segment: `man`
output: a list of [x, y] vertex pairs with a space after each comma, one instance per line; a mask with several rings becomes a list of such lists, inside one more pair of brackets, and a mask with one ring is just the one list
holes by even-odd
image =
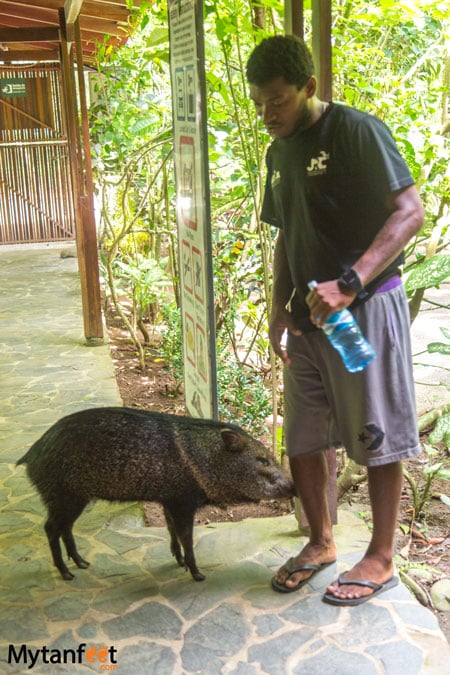
[[[316, 95], [317, 84], [310, 54], [304, 42], [292, 36], [276, 36], [263, 40], [253, 51], [246, 66], [251, 98], [273, 141], [267, 155], [267, 178], [261, 218], [279, 229], [274, 256], [272, 305], [269, 334], [274, 351], [284, 361], [285, 437], [292, 475], [311, 531], [308, 545], [279, 569], [271, 583], [276, 590], [287, 593], [301, 588], [312, 576], [337, 559], [326, 497], [327, 469], [325, 449], [344, 446], [350, 457], [367, 468], [373, 525], [372, 538], [363, 559], [328, 587], [323, 599], [334, 604], [358, 604], [398, 583], [393, 566], [393, 545], [402, 486], [402, 460], [419, 454], [409, 329], [409, 313], [399, 267], [403, 261], [403, 248], [423, 224], [423, 209], [412, 178], [386, 126], [373, 116], [338, 104], [322, 102]], [[378, 356], [363, 372], [349, 374], [320, 327], [330, 314], [349, 306], [363, 332]], [[287, 348], [282, 347], [282, 335], [288, 330]], [[313, 291], [307, 289], [311, 279], [318, 282]]]

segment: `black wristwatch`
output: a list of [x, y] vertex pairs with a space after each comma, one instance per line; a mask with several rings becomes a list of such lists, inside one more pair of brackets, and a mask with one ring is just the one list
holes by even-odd
[[362, 284], [359, 276], [354, 269], [349, 269], [343, 272], [338, 280], [338, 284], [341, 290], [345, 290], [349, 289], [359, 296], [363, 293], [365, 294], [364, 288]]

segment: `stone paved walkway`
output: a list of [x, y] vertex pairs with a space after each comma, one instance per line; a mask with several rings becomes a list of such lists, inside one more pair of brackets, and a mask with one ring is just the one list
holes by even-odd
[[86, 347], [82, 334], [81, 304], [75, 259], [61, 259], [58, 248], [0, 248], [0, 673], [79, 673], [118, 670], [122, 675], [223, 674], [315, 675], [440, 674], [449, 672], [450, 649], [433, 614], [421, 606], [402, 585], [358, 608], [337, 608], [321, 602], [322, 589], [342, 570], [352, 565], [369, 539], [366, 525], [349, 510], [340, 509], [335, 534], [339, 551], [338, 566], [326, 569], [298, 593], [278, 594], [270, 590], [270, 577], [282, 562], [299, 549], [300, 540], [294, 516], [195, 527], [196, 558], [207, 579], [198, 584], [171, 559], [166, 529], [143, 527], [142, 512], [138, 505], [113, 505], [100, 502], [88, 508], [74, 526], [80, 551], [91, 563], [89, 570], [75, 570], [76, 578], [64, 583], [52, 565], [43, 526], [44, 509], [26, 478], [24, 467], [15, 467], [16, 460], [57, 418], [88, 406], [121, 404], [108, 346]]

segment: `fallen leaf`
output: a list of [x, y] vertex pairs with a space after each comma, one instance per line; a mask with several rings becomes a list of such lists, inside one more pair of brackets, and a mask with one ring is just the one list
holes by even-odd
[[403, 547], [402, 548], [399, 553], [405, 560], [408, 560], [410, 548], [410, 539], [407, 544]]
[[428, 539], [428, 543], [432, 545], [435, 545], [440, 544], [445, 541], [445, 537], [436, 537]]
[[415, 529], [412, 529], [411, 532], [412, 537], [420, 540], [426, 543], [428, 543], [428, 540], [422, 533]]

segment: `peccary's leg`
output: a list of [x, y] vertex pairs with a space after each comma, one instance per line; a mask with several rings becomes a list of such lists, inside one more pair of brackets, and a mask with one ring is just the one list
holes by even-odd
[[[197, 567], [194, 555], [193, 544], [194, 510], [189, 510], [186, 504], [180, 504], [174, 505], [165, 505], [165, 513], [169, 512], [172, 522], [169, 531], [172, 537], [171, 526], [174, 528], [177, 538], [182, 544], [184, 552], [184, 561], [186, 569], [190, 570], [191, 574], [196, 581], [202, 581], [206, 578]], [[178, 549], [179, 545], [177, 541]]]
[[75, 577], [68, 569], [63, 559], [60, 542], [60, 537], [62, 537], [69, 557], [73, 559], [79, 568], [86, 568], [90, 564], [82, 558], [78, 553], [72, 532], [72, 525], [82, 512], [87, 504], [87, 502], [71, 495], [65, 495], [64, 501], [54, 501], [48, 504], [48, 518], [45, 524], [45, 529], [48, 539], [54, 563], [57, 568], [60, 572], [63, 579], [67, 580], [71, 580]]
[[75, 577], [68, 569], [63, 560], [60, 543], [61, 527], [58, 523], [58, 518], [54, 515], [50, 515], [44, 526], [52, 555], [54, 564], [60, 572], [63, 579], [67, 580], [71, 580]]
[[74, 561], [78, 568], [85, 569], [89, 567], [90, 563], [82, 558], [77, 551], [75, 542], [72, 531], [73, 523], [72, 523], [64, 528], [62, 532], [62, 538], [64, 542], [67, 552], [68, 556]]
[[170, 536], [170, 547], [172, 555], [174, 556], [177, 562], [181, 567], [185, 567], [185, 562], [178, 539], [176, 529], [171, 513], [166, 506], [163, 505], [163, 509], [166, 521], [167, 526]]

